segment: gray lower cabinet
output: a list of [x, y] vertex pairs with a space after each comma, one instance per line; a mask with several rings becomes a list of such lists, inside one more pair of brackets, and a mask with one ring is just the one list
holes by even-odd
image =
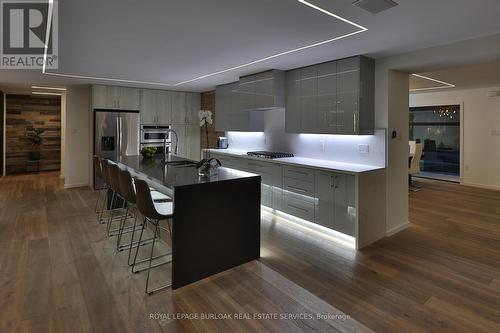
[[261, 204], [266, 206], [323, 226], [350, 236], [356, 237], [356, 222], [357, 218], [356, 199], [356, 177], [353, 175], [316, 170], [297, 166], [282, 165], [274, 163], [259, 161], [222, 154], [212, 153], [211, 156], [219, 159], [223, 166], [261, 175]]
[[315, 222], [321, 225], [351, 236], [355, 236], [356, 215], [355, 200], [355, 177], [351, 175], [332, 173], [317, 171], [315, 174], [316, 192], [317, 202], [315, 210]]
[[292, 133], [343, 134], [355, 135], [366, 134], [373, 134], [374, 128], [374, 60], [363, 56], [358, 56], [292, 70], [286, 73], [286, 131]]
[[[201, 159], [201, 142], [200, 138], [201, 134], [200, 127], [197, 123], [196, 125], [186, 125], [186, 133], [185, 131], [186, 139], [186, 157], [193, 160], [198, 161]], [[203, 140], [204, 142], [207, 140]]]

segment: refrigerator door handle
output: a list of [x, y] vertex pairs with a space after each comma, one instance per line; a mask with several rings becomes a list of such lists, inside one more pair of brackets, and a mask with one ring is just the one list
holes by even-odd
[[118, 156], [122, 156], [123, 154], [122, 150], [123, 148], [123, 141], [122, 143], [123, 137], [123, 132], [122, 124], [123, 126], [122, 118], [123, 117], [119, 116], [119, 143], [120, 147], [119, 152], [120, 155]]
[[118, 126], [120, 131], [118, 133], [118, 143], [120, 144], [120, 148], [118, 151], [118, 156], [122, 156], [123, 154], [122, 150], [123, 148], [123, 127], [122, 117], [120, 115], [118, 118]]
[[120, 128], [119, 117], [117, 117], [116, 120], [116, 153], [119, 157], [120, 151]]

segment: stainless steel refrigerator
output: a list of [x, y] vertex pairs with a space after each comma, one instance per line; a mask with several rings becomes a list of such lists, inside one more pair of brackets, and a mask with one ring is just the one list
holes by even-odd
[[[124, 156], [139, 155], [140, 129], [140, 116], [139, 111], [122, 111], [118, 112], [114, 110], [94, 109], [94, 154], [104, 158], [108, 158]], [[102, 179], [98, 178], [94, 169], [94, 189], [102, 188], [103, 184]]]

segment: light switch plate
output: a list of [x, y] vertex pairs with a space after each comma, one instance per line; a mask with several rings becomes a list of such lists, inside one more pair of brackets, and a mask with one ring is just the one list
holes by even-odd
[[367, 144], [358, 144], [358, 152], [361, 154], [368, 154], [369, 152], [369, 145]]
[[325, 152], [325, 142], [324, 140], [320, 140], [320, 150], [321, 152]]

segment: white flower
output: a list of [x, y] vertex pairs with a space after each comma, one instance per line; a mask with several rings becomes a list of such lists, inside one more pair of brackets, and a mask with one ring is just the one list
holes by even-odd
[[212, 116], [212, 112], [208, 110], [201, 110], [199, 111], [199, 115], [200, 127], [201, 127], [207, 124], [211, 125], [213, 122]]

